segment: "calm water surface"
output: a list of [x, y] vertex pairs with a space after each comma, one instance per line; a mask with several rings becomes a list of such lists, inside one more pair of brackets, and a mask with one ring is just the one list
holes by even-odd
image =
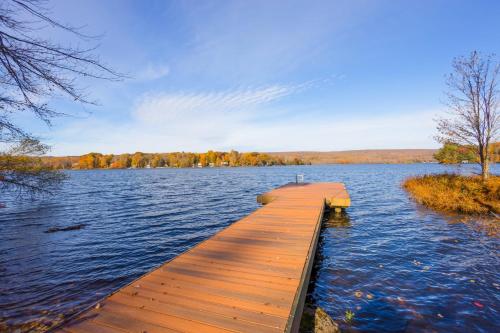
[[[431, 172], [454, 171], [452, 167], [420, 164], [416, 165], [344, 165], [259, 168], [114, 170], [69, 172], [70, 178], [56, 196], [34, 201], [17, 201], [11, 196], [0, 193], [0, 201], [8, 206], [0, 210], [0, 331], [28, 331], [29, 322], [41, 323], [40, 328], [88, 306], [104, 296], [212, 235], [257, 208], [256, 195], [295, 179], [296, 173], [303, 173], [307, 181], [340, 181], [345, 183], [351, 195], [352, 206], [344, 218], [329, 221], [323, 230], [316, 265], [315, 280], [311, 285], [309, 299], [323, 307], [348, 332], [497, 332], [500, 325], [500, 279], [499, 239], [488, 236], [470, 224], [454, 223], [452, 219], [425, 210], [411, 202], [399, 185], [406, 176]], [[46, 233], [49, 228], [71, 226], [85, 224], [81, 230]], [[354, 312], [354, 319], [349, 325], [343, 322], [346, 310]], [[497, 165], [492, 171], [498, 173], [500, 169]]]

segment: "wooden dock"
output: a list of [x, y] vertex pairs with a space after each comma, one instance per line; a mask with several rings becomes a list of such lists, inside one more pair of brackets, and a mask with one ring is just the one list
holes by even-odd
[[124, 287], [55, 330], [59, 332], [85, 333], [89, 332], [110, 333], [128, 332], [143, 333], [186, 332], [294, 332], [298, 330], [319, 235], [325, 205], [335, 208], [347, 208], [351, 203], [344, 185], [339, 183], [316, 183], [312, 184], [288, 184], [258, 197], [257, 201], [266, 205], [240, 220], [198, 245]]

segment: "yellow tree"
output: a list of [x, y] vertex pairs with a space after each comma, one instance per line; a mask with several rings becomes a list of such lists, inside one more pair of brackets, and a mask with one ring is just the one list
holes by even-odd
[[231, 150], [229, 153], [229, 158], [228, 156], [229, 161], [229, 165], [232, 166], [236, 166], [240, 165], [240, 154], [237, 152], [239, 151]]
[[162, 167], [165, 165], [165, 161], [164, 160], [161, 156], [162, 155], [157, 154], [153, 154], [153, 155], [150, 162], [150, 166], [153, 168]]
[[207, 155], [203, 153], [201, 153], [199, 158], [199, 162], [203, 168], [204, 167], [207, 166], [208, 162], [207, 164]]
[[118, 168], [129, 168], [131, 165], [131, 158], [129, 154], [121, 154], [118, 161]]
[[214, 151], [210, 150], [207, 153], [207, 162], [210, 163], [215, 163], [216, 159], [216, 153]]
[[134, 168], [144, 168], [146, 165], [146, 160], [143, 153], [139, 152], [137, 152], [132, 156], [131, 163], [131, 167]]
[[88, 153], [90, 154], [82, 155], [79, 159], [78, 164], [78, 168], [81, 169], [93, 169], [98, 167], [99, 165], [99, 158], [103, 155], [96, 153]]
[[113, 155], [101, 155], [98, 160], [98, 164], [99, 168], [109, 168], [111, 164], [113, 157]]

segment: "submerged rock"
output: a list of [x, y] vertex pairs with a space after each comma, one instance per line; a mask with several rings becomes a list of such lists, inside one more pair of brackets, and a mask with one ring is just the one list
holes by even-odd
[[337, 323], [319, 306], [314, 308], [306, 305], [304, 309], [300, 327], [300, 333], [339, 333], [341, 332]]
[[78, 230], [83, 228], [84, 226], [85, 228], [85, 224], [80, 224], [71, 226], [63, 227], [52, 227], [45, 231], [45, 233], [52, 233], [61, 231], [65, 231]]

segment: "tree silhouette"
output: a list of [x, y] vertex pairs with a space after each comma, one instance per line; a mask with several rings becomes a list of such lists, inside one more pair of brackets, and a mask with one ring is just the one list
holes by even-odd
[[448, 77], [447, 83], [449, 90], [447, 94], [450, 118], [438, 119], [438, 130], [440, 134], [437, 139], [442, 142], [446, 142], [464, 145], [470, 145], [475, 148], [482, 170], [481, 174], [484, 180], [488, 179], [491, 150], [489, 146], [498, 138], [500, 127], [500, 113], [498, 112], [499, 94], [497, 83], [500, 65], [492, 55], [483, 56], [474, 50], [469, 56], [456, 58], [453, 63], [453, 72]]
[[[31, 192], [45, 192], [47, 183], [60, 181], [61, 176], [48, 177], [48, 170], [40, 171], [45, 168], [37, 164], [41, 160], [37, 158], [30, 160], [25, 150], [29, 146], [29, 155], [37, 155], [45, 153], [48, 147], [39, 143], [32, 135], [29, 130], [17, 124], [13, 119], [20, 113], [29, 113], [50, 126], [53, 118], [62, 115], [61, 111], [53, 109], [48, 103], [55, 97], [67, 97], [82, 104], [96, 104], [87, 97], [84, 89], [77, 84], [83, 78], [118, 80], [124, 77], [102, 64], [93, 52], [97, 47], [81, 48], [63, 45], [40, 36], [50, 28], [63, 30], [81, 41], [89, 42], [97, 38], [84, 35], [79, 28], [63, 24], [51, 18], [45, 1], [35, 0], [3, 0], [0, 7], [0, 143], [11, 148], [0, 153], [0, 159], [5, 161], [14, 156], [22, 157], [27, 165], [0, 163], [0, 184], [2, 188], [14, 186], [21, 190], [25, 189]], [[35, 182], [38, 173], [45, 181]], [[28, 182], [23, 181], [24, 176], [32, 180]], [[23, 149], [15, 149], [16, 145]], [[41, 150], [34, 151], [37, 147]]]

